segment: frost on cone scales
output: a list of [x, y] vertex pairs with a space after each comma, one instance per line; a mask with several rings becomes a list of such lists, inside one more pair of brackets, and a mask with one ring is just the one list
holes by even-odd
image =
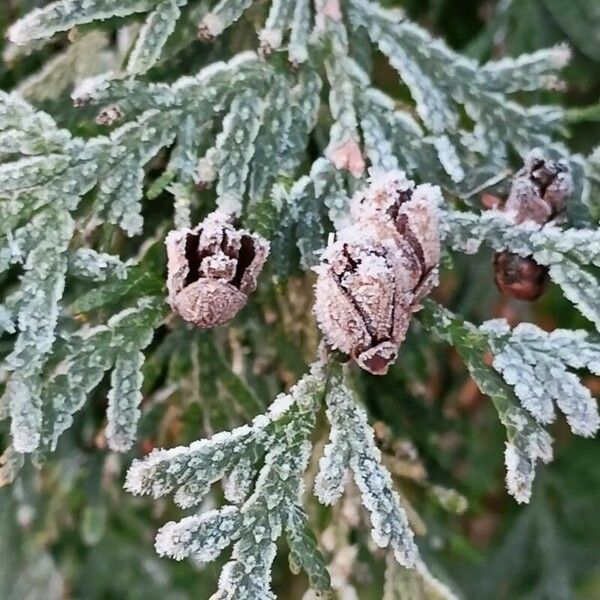
[[[530, 220], [541, 225], [560, 218], [566, 209], [567, 200], [573, 190], [573, 183], [567, 162], [562, 160], [552, 161], [546, 159], [541, 150], [535, 149], [526, 157], [524, 166], [515, 176], [504, 210], [516, 225]], [[548, 271], [546, 267], [539, 265], [530, 257], [522, 257], [507, 250], [496, 254], [494, 260], [495, 282], [502, 293], [520, 300], [533, 301], [539, 298], [544, 292], [549, 282]]]
[[369, 187], [352, 199], [352, 225], [340, 231], [335, 239], [325, 250], [317, 270], [315, 315], [329, 345], [350, 355], [360, 367], [374, 374], [383, 375], [396, 358], [399, 347], [405, 337], [412, 314], [419, 309], [419, 302], [437, 284], [440, 249], [437, 208], [441, 200], [439, 188], [429, 185], [414, 186], [402, 172], [371, 173]]
[[181, 317], [201, 328], [208, 328], [226, 323], [232, 319], [247, 302], [247, 297], [256, 287], [257, 278], [266, 260], [269, 249], [268, 242], [261, 237], [233, 227], [229, 214], [216, 210], [194, 229], [185, 228], [169, 232], [166, 241], [168, 264], [168, 303]]

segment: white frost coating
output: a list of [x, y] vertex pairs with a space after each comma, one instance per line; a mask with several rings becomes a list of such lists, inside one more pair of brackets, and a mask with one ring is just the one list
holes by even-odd
[[409, 112], [396, 109], [396, 104], [390, 97], [375, 89], [369, 88], [362, 93], [359, 111], [366, 152], [372, 166], [385, 170], [400, 169], [410, 173], [427, 174], [426, 178], [430, 180], [438, 180], [450, 189], [461, 189], [456, 185], [467, 180], [462, 164], [463, 160], [459, 155], [459, 148], [464, 153], [458, 141], [450, 141], [449, 136], [427, 136]]
[[329, 142], [325, 152], [326, 157], [334, 164], [337, 169], [347, 171], [357, 178], [361, 176], [366, 168], [362, 154], [356, 109], [357, 95], [359, 91], [368, 81], [368, 77], [361, 68], [350, 58], [349, 43], [346, 29], [341, 19], [339, 2], [318, 1], [316, 5], [317, 13], [317, 23], [316, 28], [322, 36], [327, 36], [329, 49], [325, 64], [325, 69], [329, 85], [329, 107], [334, 121], [330, 129]]
[[366, 27], [372, 42], [378, 46], [381, 52], [387, 56], [391, 64], [408, 87], [415, 101], [418, 114], [434, 133], [456, 128], [457, 116], [446, 91], [436, 84], [419, 63], [419, 59], [410, 53], [415, 50], [409, 46], [414, 43], [413, 38], [420, 38], [418, 44], [428, 45], [431, 41], [423, 31], [403, 21], [401, 17], [391, 11], [384, 11], [378, 6], [362, 1], [352, 3], [354, 9], [350, 14], [356, 23]]
[[600, 343], [587, 340], [586, 332], [580, 331], [556, 330], [549, 334], [532, 324], [527, 323], [521, 324], [511, 331], [505, 321], [490, 321], [482, 325], [480, 330], [487, 335], [494, 357], [493, 366], [514, 389], [524, 408], [528, 410], [536, 420], [543, 424], [551, 423], [554, 419], [553, 399], [565, 415], [574, 433], [587, 437], [594, 435], [600, 426], [600, 419], [596, 402], [587, 388], [581, 384], [577, 376], [568, 371], [567, 367], [588, 369], [595, 374], [600, 373]]
[[251, 492], [253, 486], [258, 473], [256, 457], [249, 455], [242, 455], [224, 481], [223, 486], [225, 498], [230, 502], [236, 504], [240, 504], [245, 501]]
[[76, 25], [109, 18], [126, 16], [138, 12], [143, 12], [150, 9], [156, 4], [157, 0], [58, 0], [42, 8], [33, 10], [10, 27], [7, 33], [9, 38], [13, 43], [22, 45], [33, 40], [49, 38], [54, 34], [61, 31], [65, 31]]
[[188, 447], [178, 447], [168, 450], [154, 450], [142, 460], [134, 460], [127, 474], [125, 488], [135, 494], [149, 494], [156, 498], [175, 492], [175, 501], [185, 509], [200, 502], [208, 492], [212, 483], [222, 478], [227, 471], [233, 467], [241, 453], [253, 443], [255, 438], [260, 436], [265, 426], [261, 427], [243, 426], [232, 431], [215, 434], [211, 439], [194, 442]]
[[96, 281], [105, 281], [110, 277], [115, 277], [119, 279], [124, 279], [127, 275], [127, 270], [128, 264], [121, 261], [118, 256], [99, 252], [86, 248], [81, 248], [72, 253], [69, 257], [69, 272], [77, 277], [89, 279]]
[[[248, 194], [251, 202], [263, 200], [268, 194], [276, 176], [286, 170], [286, 158], [289, 162], [288, 152], [291, 148], [290, 137], [294, 135], [303, 140], [305, 139], [304, 131], [305, 127], [303, 123], [298, 123], [293, 118], [293, 108], [294, 102], [288, 81], [283, 77], [279, 76], [274, 79], [271, 87], [264, 100], [264, 109], [259, 130], [255, 142], [255, 150], [252, 158], [251, 169], [248, 185]], [[294, 125], [296, 130], [291, 131]]]
[[141, 389], [142, 379], [141, 369], [145, 356], [139, 351], [130, 353], [121, 353], [117, 356], [111, 376], [111, 389], [108, 395], [107, 422], [106, 432], [108, 445], [112, 450], [123, 452], [129, 450], [135, 441], [137, 426], [140, 415], [139, 405], [142, 399]]
[[506, 464], [507, 468], [506, 483], [508, 490], [519, 502], [528, 502], [531, 495], [531, 488], [538, 462], [549, 463], [552, 459], [552, 439], [540, 424], [525, 410], [519, 406], [519, 402], [510, 388], [502, 379], [485, 361], [485, 354], [490, 348], [488, 336], [501, 338], [511, 331], [504, 321], [497, 320], [486, 323], [482, 331], [470, 323], [464, 321], [441, 307], [429, 304], [425, 309], [430, 311], [426, 326], [437, 335], [457, 348], [470, 372], [482, 392], [491, 398], [507, 433]]
[[94, 389], [119, 356], [117, 369], [113, 375], [114, 385], [109, 397], [109, 433], [116, 446], [120, 443], [127, 444], [128, 436], [134, 434], [141, 377], [140, 350], [150, 343], [154, 328], [161, 319], [162, 303], [142, 297], [136, 305], [113, 316], [108, 322], [108, 326], [99, 326], [92, 328], [83, 328], [68, 338], [68, 351], [58, 371], [46, 381], [43, 393], [43, 402], [45, 426], [41, 442], [44, 449], [55, 450], [59, 438], [72, 424], [74, 414], [83, 407], [88, 393]]
[[54, 340], [59, 308], [58, 304], [64, 289], [67, 264], [65, 252], [74, 228], [74, 221], [66, 211], [57, 211], [54, 215], [54, 226], [28, 255], [24, 265], [25, 272], [21, 279], [20, 298], [18, 305], [17, 319], [19, 334], [12, 351], [5, 360], [12, 369], [21, 369], [26, 373], [33, 373], [43, 364], [44, 357], [51, 349]]
[[212, 483], [220, 479], [236, 465], [245, 452], [265, 443], [270, 439], [268, 430], [277, 419], [284, 417], [294, 407], [293, 388], [289, 394], [280, 396], [276, 399], [266, 415], [258, 415], [250, 425], [245, 425], [228, 432], [220, 432], [210, 438], [194, 442], [189, 447], [178, 447], [168, 450], [155, 450], [142, 460], [135, 460], [129, 470], [125, 486], [127, 490], [135, 494], [150, 494], [157, 498], [174, 492], [176, 502], [186, 508], [198, 503], [203, 499]]
[[479, 71], [479, 81], [491, 91], [495, 90], [509, 93], [521, 90], [532, 90], [555, 87], [559, 83], [555, 72], [566, 66], [571, 59], [572, 53], [568, 45], [560, 44], [550, 48], [539, 50], [530, 54], [521, 55], [515, 58], [508, 57], [485, 64]]
[[544, 431], [540, 431], [537, 435], [533, 434], [524, 437], [519, 444], [507, 441], [505, 452], [506, 482], [507, 490], [515, 499], [519, 503], [529, 503], [531, 496], [533, 483], [535, 476], [535, 467], [537, 462], [549, 463], [552, 459], [551, 437]]
[[[349, 201], [343, 181], [343, 176], [334, 166], [330, 161], [320, 158], [315, 161], [311, 167], [309, 176], [311, 181], [314, 192], [315, 200], [328, 208], [328, 215], [337, 230], [339, 230], [350, 223], [349, 210]], [[302, 202], [301, 199], [295, 198], [294, 203]]]
[[43, 446], [55, 451], [59, 436], [70, 427], [73, 421], [73, 415], [83, 407], [88, 393], [96, 387], [103, 377], [105, 372], [113, 365], [115, 351], [110, 346], [111, 331], [103, 325], [94, 328], [80, 331], [69, 340], [69, 347], [70, 351], [61, 365], [60, 373], [51, 379], [47, 384], [44, 396], [47, 417], [51, 414], [52, 418], [48, 420], [48, 427], [44, 429]]
[[26, 157], [12, 162], [6, 162], [0, 165], [0, 191], [4, 194], [25, 188], [31, 188], [37, 186], [46, 184], [54, 177], [59, 174], [67, 168], [70, 161], [68, 156], [64, 154], [48, 154], [41, 156]]
[[248, 90], [235, 97], [231, 105], [230, 111], [223, 121], [223, 129], [216, 139], [215, 157], [219, 178], [217, 185], [217, 204], [219, 208], [226, 212], [238, 215], [242, 209], [250, 163], [255, 151], [255, 140], [259, 130], [264, 103], [252, 90]]
[[40, 442], [42, 419], [42, 412], [39, 383], [34, 377], [24, 377], [17, 373], [7, 381], [5, 393], [8, 401], [11, 418], [11, 434], [15, 451], [22, 453], [28, 453], [36, 450]]
[[103, 98], [111, 83], [111, 79], [116, 75], [112, 72], [108, 72], [85, 78], [74, 88], [71, 94], [71, 99], [76, 107], [94, 103]]
[[[271, 567], [276, 551], [275, 541], [286, 531], [296, 560], [324, 590], [328, 582], [324, 562], [315, 545], [303, 538], [302, 529], [305, 522], [299, 505], [303, 491], [303, 478], [311, 453], [310, 439], [325, 380], [319, 365], [314, 365], [311, 374], [307, 375], [285, 395], [278, 397], [266, 414], [258, 417], [249, 425], [214, 435], [211, 439], [195, 442], [186, 448], [180, 447], [169, 450], [155, 450], [143, 460], [134, 461], [128, 473], [125, 486], [129, 491], [160, 496], [174, 492], [176, 502], [185, 507], [199, 503], [208, 491], [211, 484], [229, 474], [237, 481], [226, 493], [231, 500], [242, 503], [239, 508], [228, 507], [199, 516], [188, 517], [177, 523], [168, 523], [158, 534], [156, 544], [158, 552], [179, 559], [192, 555], [202, 561], [212, 560], [232, 541], [236, 540], [230, 562], [223, 569], [219, 582], [219, 589], [213, 597], [240, 600], [275, 598], [271, 590]], [[250, 472], [240, 476], [239, 468]], [[259, 475], [254, 483], [255, 472]]]
[[339, 381], [329, 389], [326, 397], [328, 417], [331, 423], [331, 439], [320, 461], [320, 469], [316, 480], [315, 491], [319, 500], [325, 504], [336, 503], [344, 489], [344, 480], [348, 467], [352, 470], [356, 484], [360, 490], [363, 503], [371, 514], [372, 536], [378, 546], [391, 548], [397, 561], [403, 566], [412, 567], [419, 555], [408, 520], [397, 493], [393, 488], [391, 476], [381, 463], [381, 455], [375, 444], [373, 432], [368, 423], [366, 414], [355, 401], [351, 392], [343, 382]]
[[98, 206], [106, 211], [109, 221], [119, 225], [130, 236], [140, 233], [143, 225], [141, 214], [141, 200], [143, 192], [144, 165], [157, 154], [161, 148], [170, 144], [175, 136], [175, 114], [156, 110], [149, 110], [142, 114], [137, 121], [130, 122], [115, 130], [110, 136], [111, 148], [103, 166], [97, 198]]
[[221, 0], [203, 19], [200, 25], [199, 36], [202, 39], [210, 39], [217, 36], [228, 27], [240, 18], [243, 12], [251, 5], [253, 0]]
[[143, 74], [157, 62], [168, 38], [174, 30], [180, 14], [180, 9], [176, 0], [161, 0], [153, 12], [149, 14], [138, 36], [127, 65], [127, 72], [133, 74]]
[[16, 305], [17, 327], [19, 333], [12, 351], [6, 358], [7, 366], [15, 372], [7, 388], [11, 417], [11, 432], [15, 449], [19, 452], [31, 452], [38, 448], [41, 436], [42, 414], [41, 384], [39, 380], [43, 366], [54, 342], [59, 309], [59, 302], [64, 290], [67, 261], [65, 253], [73, 231], [74, 221], [66, 211], [51, 212], [54, 217], [53, 227], [28, 255], [24, 265], [25, 272], [22, 277]]
[[180, 560], [187, 557], [194, 557], [198, 562], [206, 563], [215, 560], [219, 555], [237, 536], [237, 532], [241, 524], [241, 518], [238, 508], [227, 506], [220, 510], [213, 510], [198, 516], [187, 517], [177, 522], [169, 522], [160, 529], [156, 537], [155, 547], [158, 554]]
[[330, 139], [325, 153], [337, 169], [349, 171], [354, 177], [360, 177], [366, 169], [360, 146], [360, 137], [358, 131], [358, 120], [355, 108], [355, 83], [348, 73], [357, 69], [347, 54], [348, 43], [340, 23], [331, 26], [336, 35], [332, 39], [334, 51], [331, 59], [326, 62], [326, 73], [330, 85], [329, 104], [334, 122], [330, 130]]
[[487, 69], [474, 61], [453, 51], [441, 41], [433, 38], [424, 30], [404, 19], [400, 13], [382, 8], [376, 3], [365, 0], [351, 0], [348, 4], [348, 15], [355, 28], [364, 27], [372, 41], [389, 60], [411, 92], [419, 115], [430, 131], [436, 134], [458, 130], [460, 111], [456, 105], [462, 105], [476, 125], [472, 131], [462, 137], [468, 148], [505, 162], [507, 141], [524, 153], [536, 146], [545, 146], [551, 143], [551, 133], [559, 127], [564, 111], [551, 107], [537, 107], [525, 108], [507, 99], [505, 94], [521, 89], [533, 89], [556, 85], [555, 72], [564, 64], [565, 50], [546, 51], [522, 57], [511, 63], [491, 63]]
[[15, 326], [13, 322], [13, 317], [9, 311], [7, 310], [5, 306], [0, 305], [0, 334], [3, 332], [14, 333], [15, 329]]
[[[319, 501], [325, 505], [333, 505], [339, 500], [343, 493], [348, 480], [349, 470], [349, 463], [352, 452], [352, 444], [353, 440], [346, 428], [348, 420], [353, 418], [352, 404], [353, 400], [345, 386], [330, 391], [327, 396], [327, 416], [331, 427], [329, 440], [319, 461], [319, 469], [315, 482], [314, 492]], [[342, 398], [345, 394], [348, 398]]]
[[[275, 598], [271, 590], [271, 567], [276, 551], [275, 541], [283, 532], [285, 523], [301, 498], [303, 491], [303, 474], [307, 466], [311, 452], [310, 437], [314, 426], [318, 395], [322, 388], [322, 382], [313, 375], [308, 375], [290, 390], [289, 396], [294, 399], [294, 414], [273, 439], [271, 448], [266, 456], [253, 493], [244, 504], [241, 510], [243, 521], [239, 541], [235, 544], [231, 560], [222, 571], [218, 590], [212, 599], [251, 600], [258, 598]], [[326, 573], [322, 559], [317, 551], [304, 561], [304, 555], [297, 557], [304, 568], [318, 558], [321, 562], [320, 573]], [[290, 542], [295, 551], [310, 552], [315, 548], [303, 548]]]
[[294, 11], [295, 0], [272, 0], [270, 10], [264, 27], [259, 33], [259, 37], [263, 50], [268, 53], [272, 50], [280, 47], [285, 33], [288, 29], [290, 20]]
[[291, 25], [291, 30], [288, 51], [290, 61], [299, 64], [305, 62], [308, 58], [308, 42], [311, 28], [310, 9], [310, 0], [295, 0], [295, 5]]
[[440, 162], [446, 171], [455, 183], [464, 180], [465, 174], [456, 150], [447, 135], [433, 137], [433, 144], [437, 151]]
[[217, 176], [215, 169], [215, 163], [214, 165], [216, 151], [214, 148], [210, 148], [205, 155], [198, 160], [195, 177], [195, 182], [201, 186], [205, 186], [209, 185], [216, 180]]

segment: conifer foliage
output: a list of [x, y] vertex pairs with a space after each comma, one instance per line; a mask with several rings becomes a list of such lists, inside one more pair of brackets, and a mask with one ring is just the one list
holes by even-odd
[[[455, 598], [452, 589], [432, 575], [418, 546], [419, 516], [398, 485], [364, 405], [362, 377], [347, 360], [378, 376], [403, 367], [403, 346], [410, 326], [424, 347], [437, 337], [455, 348], [482, 393], [489, 396], [506, 431], [506, 489], [520, 504], [530, 500], [537, 467], [554, 456], [550, 426], [560, 412], [575, 435], [593, 437], [600, 425], [596, 401], [581, 379], [584, 371], [600, 376], [600, 149], [586, 156], [570, 151], [562, 139], [568, 115], [561, 106], [529, 103], [530, 94], [556, 88], [571, 54], [566, 44], [481, 64], [453, 50], [397, 10], [375, 0], [218, 0], [58, 0], [37, 5], [8, 28], [9, 52], [26, 55], [58, 41], [69, 44], [18, 89], [0, 93], [0, 328], [4, 369], [0, 414], [10, 430], [0, 465], [0, 483], [13, 482], [31, 459], [36, 465], [51, 457], [90, 399], [106, 396], [105, 443], [114, 452], [137, 450], [139, 417], [191, 381], [192, 398], [202, 399], [206, 437], [133, 459], [124, 483], [127, 492], [159, 498], [172, 495], [177, 506], [194, 512], [160, 527], [155, 546], [161, 556], [207, 563], [228, 552], [213, 599], [273, 599], [272, 572], [281, 537], [287, 544], [292, 572], [304, 571], [314, 592], [340, 590], [312, 518], [314, 499], [330, 508], [352, 493], [360, 499], [375, 548], [388, 549], [386, 597], [402, 598], [419, 587], [419, 598]], [[513, 327], [500, 318], [474, 324], [427, 297], [441, 276], [485, 248], [535, 262], [581, 314], [581, 328], [546, 331], [527, 321]], [[303, 297], [310, 297], [311, 270], [317, 271], [315, 316], [324, 338], [310, 368], [285, 392], [244, 356], [271, 339], [288, 281], [304, 276]], [[569, 183], [561, 209], [544, 219], [514, 218], [504, 209], [482, 210], [477, 201], [483, 189], [507, 189], [512, 171], [536, 161], [559, 166]], [[384, 60], [392, 68], [402, 101], [378, 88], [373, 79], [373, 63]], [[200, 332], [168, 311], [164, 239], [169, 249], [169, 303], [187, 320], [205, 329], [235, 319], [231, 331]], [[64, 72], [70, 73], [72, 108], [65, 105]], [[259, 315], [275, 296], [276, 310]]]

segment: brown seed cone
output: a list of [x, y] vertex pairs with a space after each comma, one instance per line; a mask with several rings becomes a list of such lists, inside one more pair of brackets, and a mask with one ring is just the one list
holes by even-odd
[[185, 320], [203, 329], [223, 324], [231, 320], [246, 303], [247, 297], [256, 287], [257, 278], [266, 260], [269, 248], [268, 242], [261, 237], [233, 227], [229, 215], [216, 210], [194, 229], [186, 228], [169, 232], [166, 240], [168, 263], [168, 303]]
[[538, 264], [531, 258], [525, 258], [509, 252], [505, 251], [497, 254], [494, 259], [495, 281], [501, 292], [514, 298], [525, 301], [535, 301], [543, 294], [549, 284], [549, 277], [547, 268]]
[[383, 375], [396, 358], [399, 347], [405, 337], [412, 315], [419, 307], [419, 301], [437, 282], [437, 265], [440, 253], [437, 213], [439, 190], [430, 186], [416, 187], [399, 172], [373, 177], [369, 188], [353, 200], [353, 212], [355, 223], [339, 232], [337, 240], [328, 246], [323, 254], [316, 284], [315, 315], [328, 343], [334, 348], [349, 354], [362, 368], [374, 374]]
[[517, 224], [530, 220], [540, 224], [544, 224], [561, 215], [566, 210], [566, 202], [573, 189], [573, 184], [568, 165], [565, 161], [550, 161], [545, 159], [540, 150], [534, 150], [526, 157], [524, 166], [516, 175], [512, 185], [510, 193], [505, 205], [505, 211], [511, 214]]
[[[504, 208], [517, 225], [528, 220], [543, 225], [561, 216], [565, 212], [567, 200], [573, 189], [573, 184], [568, 165], [565, 161], [547, 161], [540, 150], [534, 150], [526, 157], [524, 166], [516, 175]], [[539, 298], [548, 286], [549, 278], [547, 268], [537, 264], [533, 258], [525, 258], [505, 251], [495, 255], [494, 264], [496, 284], [502, 293], [520, 300], [533, 301]]]

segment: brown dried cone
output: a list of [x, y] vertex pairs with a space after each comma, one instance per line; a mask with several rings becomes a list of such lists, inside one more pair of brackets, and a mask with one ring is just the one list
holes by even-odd
[[172, 231], [167, 235], [166, 242], [168, 261], [168, 303], [184, 319], [203, 329], [223, 324], [231, 320], [247, 302], [247, 297], [256, 287], [256, 281], [268, 255], [269, 245], [266, 240], [245, 230], [237, 229], [232, 225], [230, 215], [216, 210], [194, 229], [185, 228]]
[[505, 294], [517, 299], [530, 302], [538, 299], [545, 291], [549, 282], [549, 277], [547, 268], [537, 263], [530, 257], [525, 258], [508, 251], [504, 251], [496, 254], [494, 258], [495, 280], [497, 287]]
[[400, 344], [404, 339], [413, 313], [420, 308], [419, 302], [437, 283], [440, 250], [437, 209], [441, 196], [438, 188], [426, 185], [416, 187], [398, 171], [386, 174], [374, 174], [366, 191], [353, 199], [353, 224], [339, 232], [336, 240], [329, 244], [323, 253], [316, 283], [315, 315], [328, 343], [352, 357], [360, 367], [374, 374], [383, 375], [396, 358]]
[[[565, 161], [547, 161], [540, 150], [534, 150], [526, 157], [524, 166], [516, 175], [504, 209], [517, 225], [529, 220], [541, 225], [558, 218], [564, 213], [568, 197], [572, 192], [573, 184], [568, 165]], [[549, 278], [547, 268], [538, 264], [530, 257], [523, 257], [506, 251], [494, 255], [495, 282], [498, 288], [506, 295], [525, 301], [533, 301], [539, 298], [548, 286]]]

